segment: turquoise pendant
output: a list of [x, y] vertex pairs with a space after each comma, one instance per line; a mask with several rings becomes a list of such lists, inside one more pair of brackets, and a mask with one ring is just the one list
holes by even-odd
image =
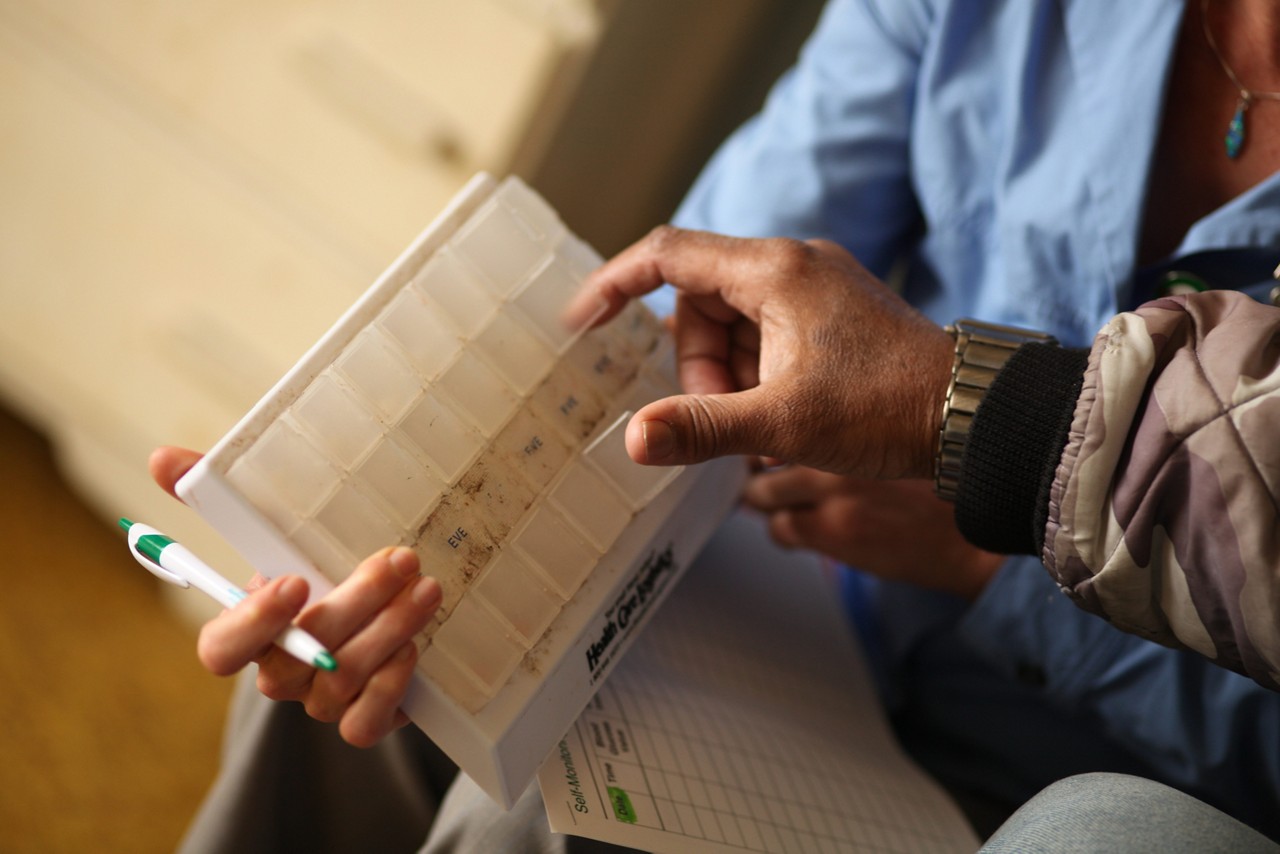
[[1249, 105], [1248, 100], [1243, 98], [1238, 103], [1236, 111], [1230, 123], [1224, 140], [1226, 153], [1229, 158], [1234, 159], [1239, 155], [1246, 138], [1245, 113]]

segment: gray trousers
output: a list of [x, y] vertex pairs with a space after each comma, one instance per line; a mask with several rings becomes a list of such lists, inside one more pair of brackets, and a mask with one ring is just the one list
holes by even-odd
[[1188, 854], [1206, 852], [1228, 852], [1235, 854], [1279, 851], [1280, 846], [1246, 825], [1195, 798], [1163, 784], [1137, 777], [1110, 773], [1092, 773], [1071, 777], [1052, 784], [1027, 802], [1004, 823], [981, 850], [985, 854], [1059, 854], [1063, 852], [1125, 852], [1129, 854]]

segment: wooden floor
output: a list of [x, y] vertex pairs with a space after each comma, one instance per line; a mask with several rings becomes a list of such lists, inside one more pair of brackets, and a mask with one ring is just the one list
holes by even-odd
[[83, 506], [59, 478], [49, 449], [39, 434], [0, 409], [0, 701], [0, 852], [171, 852], [215, 772], [221, 727], [231, 685], [202, 671], [194, 657], [194, 633], [162, 606], [158, 583], [129, 557], [121, 531]]

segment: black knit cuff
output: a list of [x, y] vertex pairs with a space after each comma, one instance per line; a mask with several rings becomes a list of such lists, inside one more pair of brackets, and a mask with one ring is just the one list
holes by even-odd
[[975, 414], [961, 464], [955, 515], [960, 531], [973, 545], [1002, 554], [1039, 554], [1042, 548], [1050, 488], [1067, 439], [1088, 360], [1089, 349], [1071, 349], [1031, 342], [1020, 347], [997, 374]]

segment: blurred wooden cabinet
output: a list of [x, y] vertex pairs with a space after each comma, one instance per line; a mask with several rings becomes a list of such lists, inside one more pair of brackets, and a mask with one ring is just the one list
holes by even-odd
[[788, 63], [817, 10], [816, 0], [383, 0], [370, 3], [304, 0], [0, 0], [0, 341], [0, 397], [50, 432], [69, 476], [106, 513], [132, 515], [172, 529], [218, 560], [232, 561], [224, 547], [147, 481], [144, 460], [156, 443], [209, 446], [302, 354], [475, 171], [518, 172], [548, 195], [574, 228], [608, 252], [662, 218], [713, 142], [756, 103], [769, 78]]

